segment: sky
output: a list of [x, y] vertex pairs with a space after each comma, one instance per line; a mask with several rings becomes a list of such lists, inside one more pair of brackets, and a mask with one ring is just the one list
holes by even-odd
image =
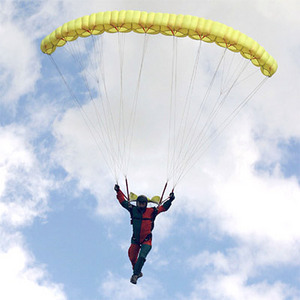
[[[300, 300], [300, 129], [299, 116], [300, 108], [299, 53], [300, 3], [296, 0], [228, 0], [188, 0], [76, 1], [72, 0], [32, 1], [0, 0], [0, 252], [0, 298], [7, 300], [27, 299], [64, 300], [125, 299], [230, 300]], [[158, 216], [153, 233], [153, 246], [143, 270], [144, 275], [135, 286], [129, 282], [132, 271], [127, 255], [131, 234], [129, 215], [117, 202], [113, 188], [117, 178], [122, 190], [125, 186], [122, 176], [115, 178], [107, 167], [76, 106], [72, 101], [64, 83], [48, 56], [40, 52], [40, 43], [43, 38], [65, 22], [96, 12], [124, 9], [193, 15], [220, 22], [239, 30], [256, 40], [278, 61], [278, 70], [253, 97], [251, 101], [193, 166], [175, 189], [176, 198], [169, 211]], [[137, 115], [128, 179], [130, 191], [151, 196], [161, 193], [166, 179], [160, 151], [166, 140], [161, 122], [167, 109], [163, 106], [157, 109], [154, 98], [161, 100], [166, 77], [162, 76], [165, 80], [156, 85], [145, 81], [143, 76], [139, 94], [145, 101]], [[161, 65], [170, 63], [166, 59], [156, 60], [155, 48], [164, 52], [166, 46], [158, 45], [151, 39], [148, 46], [152, 50], [145, 54], [145, 69], [151, 74]], [[113, 94], [119, 82], [110, 73], [107, 88]], [[211, 76], [210, 64], [201, 63], [203, 79]], [[117, 51], [109, 39], [104, 41], [109, 56]], [[181, 46], [188, 60], [191, 40]], [[118, 63], [106, 57], [105, 64], [108, 69]], [[128, 64], [130, 72], [137, 68], [130, 55]], [[78, 73], [66, 63], [68, 73]], [[131, 82], [126, 93], [133, 93], [134, 89]], [[84, 104], [88, 112], [91, 107], [88, 101]], [[76, 90], [77, 85], [67, 76]], [[112, 109], [118, 110], [116, 103]]]

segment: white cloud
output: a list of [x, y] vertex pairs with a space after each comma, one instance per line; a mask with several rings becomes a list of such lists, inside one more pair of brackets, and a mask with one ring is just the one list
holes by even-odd
[[[0, 22], [2, 23], [0, 30], [1, 47], [0, 64], [1, 68], [0, 79], [0, 89], [1, 103], [5, 106], [9, 108], [14, 112], [16, 103], [23, 96], [34, 91], [36, 83], [40, 76], [41, 63], [39, 57], [41, 53], [39, 47], [39, 40], [48, 34], [61, 24], [53, 25], [53, 23], [59, 22], [57, 12], [63, 10], [64, 2], [58, 0], [49, 2], [47, 1], [17, 1], [3, 0], [1, 4]], [[61, 16], [67, 16], [64, 14], [58, 14]], [[35, 42], [38, 38], [38, 43]]]
[[[268, 281], [269, 274], [290, 267], [299, 265], [300, 226], [298, 217], [300, 189], [296, 178], [285, 178], [281, 172], [279, 162], [274, 170], [260, 171], [255, 170], [255, 164], [262, 158], [260, 153], [269, 154], [268, 161], [278, 162], [283, 154], [271, 141], [271, 147], [257, 142], [252, 135], [251, 126], [242, 118], [243, 122], [233, 126], [234, 135], [226, 134], [226, 147], [213, 151], [212, 158], [208, 155], [202, 166], [201, 177], [206, 175], [209, 184], [199, 191], [199, 197], [193, 201], [189, 201], [186, 210], [189, 215], [202, 217], [208, 225], [200, 230], [209, 229], [211, 238], [224, 239], [228, 238], [232, 241], [226, 248], [214, 253], [206, 251], [190, 258], [186, 264], [192, 266], [194, 275], [199, 274], [201, 279], [195, 281], [195, 289], [190, 299], [299, 299], [299, 291], [288, 284], [288, 279], [284, 278]], [[191, 190], [197, 192], [195, 188]]]
[[202, 284], [196, 285], [195, 289], [189, 298], [193, 300], [199, 299], [220, 300], [239, 300], [241, 299], [250, 300], [254, 299], [259, 300], [265, 300], [269, 299], [280, 300], [287, 299], [291, 297], [291, 299], [297, 299], [297, 293], [291, 290], [290, 287], [284, 284], [277, 282], [273, 284], [269, 284], [266, 282], [259, 282], [261, 283], [247, 285], [242, 276], [236, 275], [231, 275], [227, 276], [216, 276], [212, 278], [208, 277]]
[[299, 291], [291, 286], [278, 280], [273, 282], [266, 279], [255, 281], [256, 276], [260, 276], [260, 272], [262, 269], [257, 261], [256, 252], [246, 246], [229, 250], [227, 253], [216, 252], [216, 253], [203, 252], [196, 256], [189, 258], [188, 263], [195, 274], [199, 274], [202, 279], [194, 281], [194, 289], [191, 294], [190, 299], [226, 299], [230, 300], [239, 299], [258, 299], [262, 300], [271, 299], [298, 299], [299, 295]]
[[0, 15], [0, 21], [2, 25], [0, 29], [0, 39], [5, 42], [1, 44], [0, 67], [1, 65], [0, 86], [1, 102], [9, 107], [13, 107], [13, 104], [23, 95], [33, 91], [34, 86], [39, 76], [40, 63], [36, 58], [37, 52], [33, 43], [33, 40], [29, 34], [30, 33], [23, 30], [22, 25], [14, 16], [14, 7], [13, 2], [7, 1], [3, 2], [4, 8]]
[[[158, 281], [154, 279], [148, 278], [145, 281], [144, 278], [140, 278], [138, 284], [136, 285], [131, 284], [129, 281], [130, 278], [123, 278], [118, 275], [109, 272], [106, 279], [102, 281], [99, 291], [102, 296], [106, 299], [114, 299], [118, 300], [125, 299], [149, 299], [155, 296], [155, 290], [158, 289], [162, 285]], [[155, 286], [155, 289], [152, 287]]]
[[[272, 173], [257, 172], [254, 168], [255, 164], [260, 158], [259, 156], [260, 150], [252, 139], [250, 130], [248, 133], [244, 131], [240, 135], [238, 132], [228, 146], [234, 160], [230, 173], [226, 168], [224, 174], [227, 178], [223, 176], [215, 183], [215, 192], [217, 196], [217, 200], [215, 204], [215, 212], [221, 223], [220, 227], [226, 228], [232, 234], [236, 234], [242, 239], [248, 239], [257, 238], [260, 240], [269, 239], [280, 242], [292, 242], [300, 239], [299, 221], [296, 212], [299, 208], [299, 202], [300, 190], [296, 178], [287, 179], [281, 174], [279, 165]], [[232, 157], [228, 152], [227, 158]]]
[[1, 224], [11, 226], [23, 226], [32, 222], [36, 216], [43, 216], [47, 209], [47, 204], [48, 190], [50, 187], [50, 182], [42, 172], [32, 147], [27, 139], [26, 130], [16, 126], [9, 126], [0, 129], [0, 139], [1, 143], [0, 156], [0, 174], [1, 180], [0, 195], [1, 199], [0, 206]]
[[44, 267], [37, 264], [34, 258], [29, 252], [24, 245], [22, 234], [16, 230], [29, 225], [38, 217], [43, 218], [48, 208], [48, 193], [52, 183], [47, 178], [47, 174], [43, 173], [42, 167], [39, 163], [29, 139], [25, 128], [14, 125], [3, 127], [0, 128], [0, 179], [1, 184], [0, 189], [0, 263], [0, 280], [1, 284], [0, 295], [1, 299], [13, 300], [22, 298], [31, 299], [63, 300], [66, 299], [61, 285], [56, 284], [51, 281]]
[[[208, 223], [206, 227], [210, 229], [212, 235], [223, 236], [228, 236], [260, 253], [260, 263], [268, 265], [275, 262], [290, 263], [299, 263], [297, 248], [300, 244], [300, 223], [298, 218], [300, 190], [297, 178], [285, 178], [280, 171], [280, 165], [271, 172], [255, 171], [255, 164], [260, 160], [260, 149], [251, 135], [251, 129], [246, 126], [242, 131], [234, 130], [234, 137], [227, 136], [226, 142], [227, 146], [220, 151], [214, 151], [214, 157], [209, 157], [203, 162], [200, 177], [207, 177], [202, 182], [211, 182], [202, 188], [191, 186], [191, 193], [199, 195], [182, 208], [191, 216], [204, 218]], [[276, 148], [272, 148], [270, 154], [271, 158], [273, 149], [277, 154], [281, 152]], [[241, 127], [241, 124], [232, 127]]]
[[34, 259], [24, 248], [20, 234], [9, 235], [1, 230], [0, 257], [0, 279], [1, 285], [0, 294], [0, 298], [8, 300], [24, 299], [41, 300], [39, 299], [52, 300], [65, 300], [66, 297], [63, 291], [63, 286], [58, 284], [53, 283], [49, 280], [48, 275], [43, 266], [37, 265]]

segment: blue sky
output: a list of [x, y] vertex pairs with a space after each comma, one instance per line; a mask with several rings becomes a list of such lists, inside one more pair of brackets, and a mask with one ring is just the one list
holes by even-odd
[[[8, 300], [24, 299], [67, 300], [122, 299], [233, 300], [292, 300], [300, 299], [300, 218], [300, 173], [299, 166], [300, 124], [298, 41], [300, 3], [296, 0], [252, 1], [189, 1], [143, 1], [73, 1], [69, 0], [37, 1], [1, 1], [0, 20], [0, 232], [0, 298]], [[153, 246], [144, 268], [144, 275], [135, 286], [130, 284], [131, 268], [127, 255], [131, 234], [129, 215], [117, 202], [113, 188], [115, 181], [95, 143], [50, 59], [40, 51], [40, 43], [43, 38], [65, 22], [94, 12], [127, 9], [194, 15], [221, 22], [243, 32], [259, 42], [278, 62], [278, 71], [255, 95], [250, 103], [202, 156], [175, 189], [176, 199], [169, 211], [157, 217], [154, 231]], [[130, 189], [137, 194], [159, 195], [166, 181], [164, 157], [160, 155], [167, 139], [164, 132], [166, 107], [155, 108], [151, 100], [171, 97], [162, 94], [169, 83], [167, 75], [171, 65], [169, 58], [156, 56], [155, 48], [163, 52], [172, 44], [164, 45], [150, 38], [145, 58], [145, 71], [152, 75], [161, 64], [170, 65], [162, 72], [162, 79], [149, 91], [150, 82], [142, 78], [139, 96], [143, 104], [139, 106], [131, 151], [132, 157], [128, 174]], [[211, 76], [215, 56], [209, 52], [210, 59], [201, 64], [201, 78], [193, 88], [196, 94]], [[178, 44], [179, 54], [188, 59], [180, 61], [178, 69], [191, 62], [192, 40]], [[107, 89], [116, 98], [119, 84], [114, 75], [107, 73]], [[113, 44], [117, 38], [105, 35], [104, 43], [107, 55], [117, 54], [118, 49]], [[138, 64], [128, 55], [127, 75], [137, 74]], [[86, 112], [91, 111], [91, 105], [80, 86], [74, 83], [72, 88], [78, 91], [84, 99]], [[118, 66], [117, 59], [105, 58], [106, 69]], [[132, 79], [126, 92], [133, 95], [137, 79]], [[181, 73], [178, 82], [188, 84], [187, 73]], [[140, 56], [128, 38], [126, 48]], [[117, 177], [122, 188], [125, 188], [123, 176], [118, 172]], [[187, 92], [178, 84], [178, 98]], [[65, 57], [65, 53], [57, 49], [57, 60]], [[232, 94], [238, 98], [244, 91], [244, 87]], [[77, 74], [76, 70], [67, 63], [67, 71]], [[113, 104], [114, 113], [119, 111], [118, 105]]]

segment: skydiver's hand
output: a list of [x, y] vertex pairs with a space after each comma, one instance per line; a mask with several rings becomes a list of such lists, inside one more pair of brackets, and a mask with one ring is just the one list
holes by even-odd
[[173, 192], [172, 191], [169, 195], [169, 198], [172, 202], [175, 198], [175, 196]]
[[117, 193], [120, 189], [119, 185], [117, 184], [115, 184], [114, 189]]

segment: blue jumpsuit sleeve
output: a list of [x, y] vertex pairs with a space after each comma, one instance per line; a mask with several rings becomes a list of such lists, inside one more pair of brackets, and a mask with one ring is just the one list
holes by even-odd
[[120, 189], [117, 193], [117, 198], [119, 202], [122, 206], [123, 207], [130, 212], [132, 211], [132, 204], [128, 201], [126, 199], [124, 194]]

